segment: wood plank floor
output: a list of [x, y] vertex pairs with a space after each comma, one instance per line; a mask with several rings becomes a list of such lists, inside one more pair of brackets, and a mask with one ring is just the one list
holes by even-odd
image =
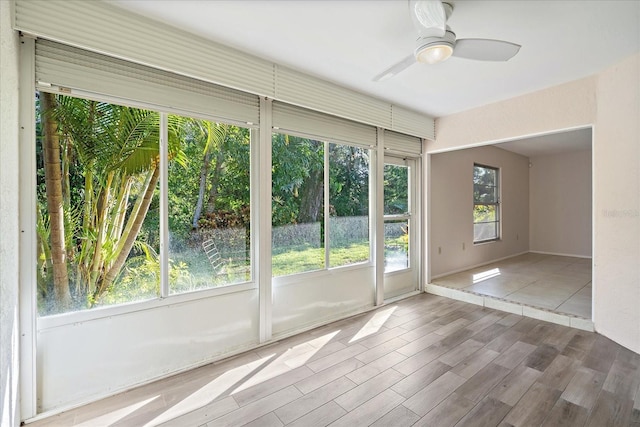
[[330, 324], [235, 357], [159, 381], [32, 424], [36, 426], [265, 426], [455, 426], [640, 426], [640, 356], [599, 335], [428, 294], [421, 294], [358, 316]]

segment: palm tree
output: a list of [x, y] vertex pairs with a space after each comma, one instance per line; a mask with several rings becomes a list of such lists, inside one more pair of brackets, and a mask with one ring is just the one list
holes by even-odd
[[[54, 275], [54, 289], [58, 289], [64, 277], [56, 275], [57, 258], [53, 251], [66, 251], [68, 258], [63, 264], [65, 273], [68, 269], [73, 272], [74, 296], [78, 303], [93, 305], [110, 289], [120, 274], [137, 240], [152, 200], [159, 176], [159, 113], [150, 111], [70, 97], [45, 94], [42, 108], [47, 112], [43, 126], [43, 143], [53, 179], [46, 179], [46, 195]], [[183, 162], [178, 133], [181, 124], [179, 118], [172, 117], [169, 128], [169, 157]], [[68, 308], [63, 296], [57, 290], [54, 294], [57, 311]], [[66, 180], [71, 174], [75, 184], [64, 185], [56, 176], [67, 170]], [[60, 243], [54, 240], [54, 234], [64, 236], [62, 248], [57, 247]]]
[[63, 195], [62, 186], [62, 174], [58, 126], [53, 113], [56, 107], [56, 100], [54, 95], [49, 93], [42, 93], [40, 98], [44, 136], [43, 140], [44, 168], [47, 208], [49, 215], [49, 245], [53, 274], [53, 288], [56, 301], [61, 309], [66, 310], [71, 304], [67, 266], [65, 238]]
[[229, 125], [217, 123], [212, 123], [208, 121], [195, 121], [196, 129], [196, 140], [202, 145], [203, 159], [199, 177], [199, 190], [198, 197], [192, 221], [192, 229], [197, 229], [199, 220], [202, 214], [205, 193], [207, 186], [207, 179], [209, 175], [211, 167], [211, 162], [215, 160], [214, 167], [214, 173], [210, 185], [211, 186], [207, 204], [207, 213], [212, 213], [215, 208], [215, 200], [217, 196], [219, 178], [222, 170], [222, 164], [224, 160], [225, 142], [229, 133]]

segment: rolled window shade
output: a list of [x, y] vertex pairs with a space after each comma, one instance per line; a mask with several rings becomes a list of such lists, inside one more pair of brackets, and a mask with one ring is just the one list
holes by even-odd
[[422, 140], [419, 138], [400, 133], [389, 131], [384, 131], [384, 147], [386, 151], [401, 154], [406, 154], [416, 156], [422, 155]]
[[32, 0], [15, 0], [13, 28], [36, 37], [55, 41], [129, 61], [206, 82], [265, 97], [385, 129], [435, 140], [434, 119], [426, 115], [315, 77], [279, 65], [138, 14], [126, 10], [104, 1]]
[[42, 90], [49, 90], [72, 95], [84, 92], [136, 102], [204, 116], [211, 116], [236, 122], [259, 125], [259, 98], [254, 95], [115, 58], [39, 38], [36, 42], [36, 87]]
[[370, 148], [376, 146], [376, 128], [368, 125], [294, 106], [280, 102], [273, 102], [273, 128], [278, 132], [294, 134], [316, 138], [333, 142], [338, 142], [356, 146]]

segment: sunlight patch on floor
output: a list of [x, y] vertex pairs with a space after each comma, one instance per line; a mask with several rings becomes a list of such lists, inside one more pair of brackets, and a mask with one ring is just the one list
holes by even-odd
[[253, 372], [273, 358], [276, 354], [272, 354], [246, 364], [227, 371], [202, 387], [189, 395], [181, 401], [167, 410], [151, 421], [146, 424], [146, 426], [157, 425], [170, 420], [205, 406], [213, 401]]
[[235, 394], [239, 392], [278, 376], [303, 365], [317, 353], [320, 349], [334, 338], [340, 331], [339, 329], [330, 333], [287, 349], [282, 355], [275, 359], [258, 372], [257, 372], [236, 388], [231, 394]]
[[473, 283], [475, 284], [492, 278], [500, 276], [500, 270], [499, 268], [496, 268], [488, 270], [475, 274], [473, 274]]
[[373, 316], [349, 341], [349, 343], [352, 343], [367, 336], [371, 335], [378, 332], [397, 308], [397, 306], [392, 306], [390, 308], [376, 312]]
[[310, 360], [317, 352], [331, 341], [341, 330], [339, 328], [338, 330], [322, 336], [310, 341], [303, 343], [310, 346], [314, 349], [307, 351], [296, 351], [300, 348], [302, 348], [302, 344], [294, 347], [288, 350], [283, 355], [278, 358], [286, 363], [289, 367], [294, 368], [302, 366]]

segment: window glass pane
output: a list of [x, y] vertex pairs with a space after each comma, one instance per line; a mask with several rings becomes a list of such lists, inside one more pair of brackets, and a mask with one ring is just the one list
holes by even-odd
[[159, 176], [159, 114], [151, 111], [59, 95], [39, 93], [36, 100], [37, 228], [37, 277], [39, 314], [44, 315], [153, 298], [159, 294], [159, 201], [156, 186]]
[[489, 222], [487, 223], [480, 223], [474, 224], [474, 241], [476, 242], [488, 240], [493, 240], [498, 238], [498, 222]]
[[493, 168], [485, 167], [477, 165], [474, 165], [474, 184], [479, 184], [493, 186], [497, 186], [497, 169]]
[[474, 223], [493, 222], [497, 221], [497, 205], [474, 205]]
[[384, 215], [390, 215], [403, 214], [409, 212], [408, 179], [409, 167], [389, 164], [385, 164], [384, 169]]
[[494, 240], [499, 238], [499, 204], [498, 169], [478, 165], [474, 165], [473, 176], [473, 186], [474, 208], [473, 214], [474, 226], [474, 242], [490, 240]]
[[272, 273], [274, 277], [325, 268], [324, 231], [324, 143], [320, 141], [274, 133], [272, 137]]
[[170, 115], [169, 120], [170, 134], [175, 135], [175, 148], [170, 147], [168, 171], [169, 271], [169, 288], [171, 294], [250, 281], [251, 277], [250, 219], [250, 134], [249, 129], [226, 124]]
[[330, 210], [329, 227], [330, 267], [337, 267], [369, 260], [369, 223], [368, 219], [369, 167], [369, 150], [349, 146], [334, 144], [329, 144], [329, 194]]
[[481, 184], [474, 184], [474, 201], [477, 202], [496, 203], [498, 199], [497, 187]]
[[409, 268], [409, 220], [397, 220], [395, 221], [385, 221], [384, 226], [384, 237], [385, 273], [396, 271]]

